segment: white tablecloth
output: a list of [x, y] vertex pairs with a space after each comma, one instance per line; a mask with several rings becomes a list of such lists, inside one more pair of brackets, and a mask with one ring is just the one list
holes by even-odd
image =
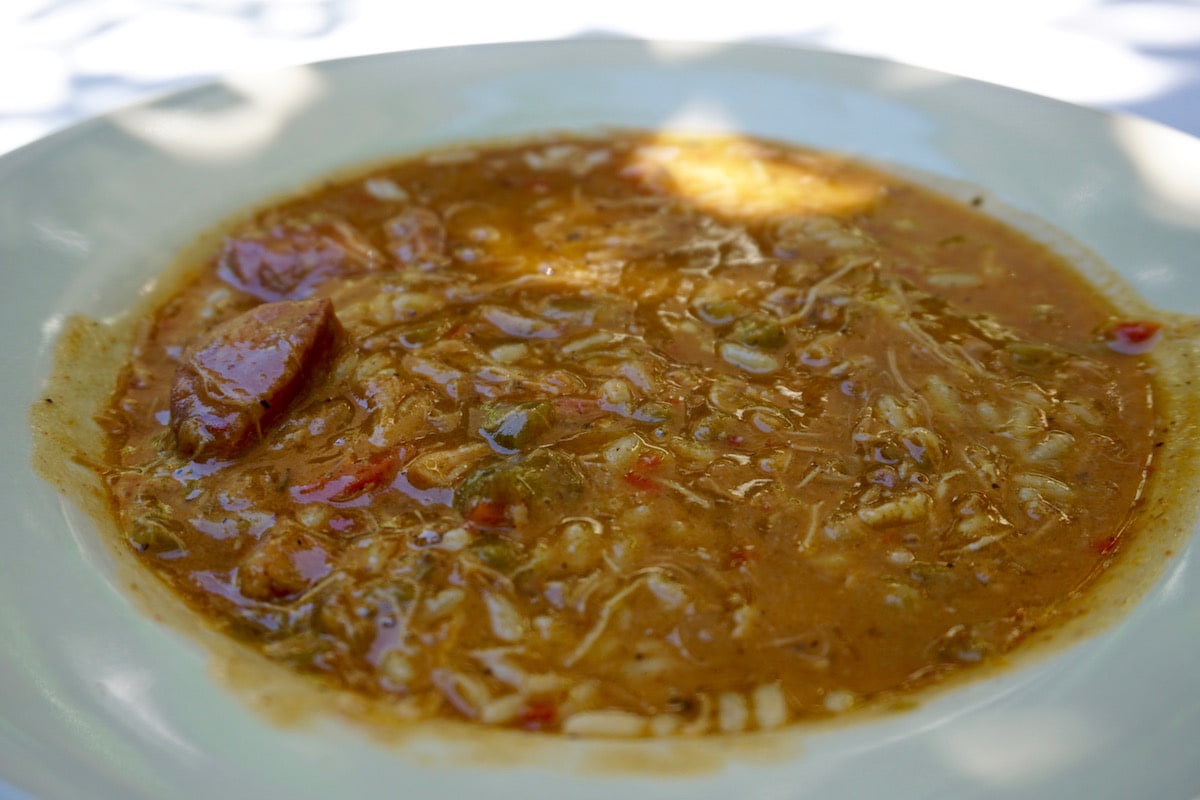
[[1085, 105], [1140, 115], [1200, 136], [1200, 3], [1195, 0], [842, 0], [816, 3], [805, 0], [748, 0], [719, 4], [613, 0], [602, 3], [511, 0], [503, 3], [395, 0], [3, 0], [0, 4], [0, 154], [72, 122], [154, 94], [223, 74], [375, 52], [496, 41], [606, 36], [785, 43], [876, 56], [978, 78]]

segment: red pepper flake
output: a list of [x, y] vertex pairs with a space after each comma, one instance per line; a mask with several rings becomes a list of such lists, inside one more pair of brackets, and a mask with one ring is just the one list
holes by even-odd
[[314, 502], [337, 503], [350, 501], [362, 494], [389, 484], [394, 477], [398, 460], [398, 453], [388, 453], [374, 458], [358, 462], [344, 463], [337, 473], [326, 476], [312, 483], [293, 487], [290, 492], [294, 500], [301, 503]]
[[636, 471], [629, 471], [622, 476], [624, 481], [635, 488], [642, 491], [656, 491], [660, 488], [658, 482], [651, 478]]
[[1119, 543], [1119, 536], [1111, 536], [1097, 540], [1092, 544], [1096, 551], [1103, 555], [1108, 555], [1112, 553], [1116, 550]]
[[658, 467], [664, 462], [661, 454], [657, 452], [647, 452], [640, 455], [638, 460], [641, 467], [648, 469], [652, 469]]
[[1119, 353], [1130, 355], [1143, 354], [1150, 351], [1159, 340], [1162, 328], [1161, 324], [1150, 321], [1126, 321], [1115, 324], [1108, 330], [1105, 337], [1107, 346], [1112, 350]]
[[557, 717], [557, 706], [550, 700], [535, 700], [527, 703], [520, 716], [520, 724], [522, 728], [532, 731], [540, 730], [554, 723]]
[[730, 434], [725, 437], [725, 442], [731, 446], [741, 446], [744, 442], [744, 437], [740, 435]]
[[467, 521], [474, 526], [488, 528], [503, 527], [508, 525], [508, 504], [495, 500], [483, 499], [473, 505], [467, 515]]
[[731, 549], [729, 557], [729, 563], [732, 568], [738, 568], [751, 562], [757, 560], [757, 554], [754, 545], [750, 544], [737, 544]]
[[345, 488], [345, 493], [353, 495], [390, 483], [394, 475], [397, 458], [393, 452], [379, 458], [356, 464], [351, 474], [353, 478]]

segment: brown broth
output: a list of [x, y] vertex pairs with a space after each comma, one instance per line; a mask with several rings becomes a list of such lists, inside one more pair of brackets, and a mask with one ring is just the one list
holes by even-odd
[[[215, 625], [281, 663], [368, 696], [390, 697], [403, 716], [467, 718], [498, 726], [597, 735], [690, 734], [764, 729], [883, 703], [1004, 657], [1032, 634], [1057, 624], [1063, 608], [1122, 548], [1153, 462], [1155, 388], [1140, 352], [1156, 341], [1156, 324], [1135, 328], [1052, 251], [974, 209], [854, 162], [777, 144], [741, 139], [618, 133], [602, 139], [567, 137], [453, 152], [388, 165], [261, 210], [231, 228], [222, 247], [193, 268], [197, 276], [145, 320], [103, 423], [109, 439], [103, 472], [117, 522], [142, 560]], [[172, 386], [205, 345], [271, 349], [262, 324], [243, 324], [266, 303], [331, 301], [340, 326], [332, 354], [292, 364], [301, 388], [258, 424], [251, 441], [190, 458], [180, 453]], [[283, 394], [248, 395], [203, 369], [200, 382], [224, 411], [244, 413]]]

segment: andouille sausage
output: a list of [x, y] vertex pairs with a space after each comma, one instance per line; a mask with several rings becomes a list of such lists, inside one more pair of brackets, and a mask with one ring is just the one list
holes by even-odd
[[218, 274], [226, 283], [263, 301], [295, 300], [310, 297], [319, 285], [332, 279], [377, 269], [384, 259], [355, 228], [340, 218], [330, 215], [312, 215], [308, 218], [268, 220], [227, 240], [217, 263]]
[[192, 458], [223, 458], [234, 454], [261, 436], [262, 432], [300, 392], [313, 371], [328, 358], [344, 332], [328, 299], [274, 302], [258, 306], [213, 328], [183, 352], [171, 389], [171, 423], [181, 455]]

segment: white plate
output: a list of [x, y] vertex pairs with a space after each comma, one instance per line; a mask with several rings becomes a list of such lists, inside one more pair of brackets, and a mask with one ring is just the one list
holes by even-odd
[[0, 777], [24, 792], [42, 798], [139, 798], [383, 796], [520, 798], [555, 797], [1121, 797], [1189, 798], [1200, 794], [1200, 564], [1189, 546], [1124, 624], [1035, 666], [951, 692], [911, 713], [814, 735], [791, 758], [762, 764], [735, 762], [708, 776], [667, 779], [588, 776], [542, 766], [430, 768], [341, 729], [283, 732], [261, 721], [209, 679], [199, 647], [136, 611], [114, 583], [110, 560], [88, 524], [31, 474], [25, 413], [47, 368], [49, 341], [65, 311], [111, 314], [192, 235], [233, 210], [340, 166], [457, 139], [592, 125], [723, 127], [866, 155], [977, 183], [1088, 244], [1158, 305], [1183, 312], [1200, 308], [1200, 141], [1149, 123], [1104, 115], [984, 84], [866, 59], [772, 47], [602, 41], [473, 47], [369, 57], [220, 82], [80, 125], [0, 159], [0, 272], [4, 470], [0, 503], [6, 518], [0, 574]]

